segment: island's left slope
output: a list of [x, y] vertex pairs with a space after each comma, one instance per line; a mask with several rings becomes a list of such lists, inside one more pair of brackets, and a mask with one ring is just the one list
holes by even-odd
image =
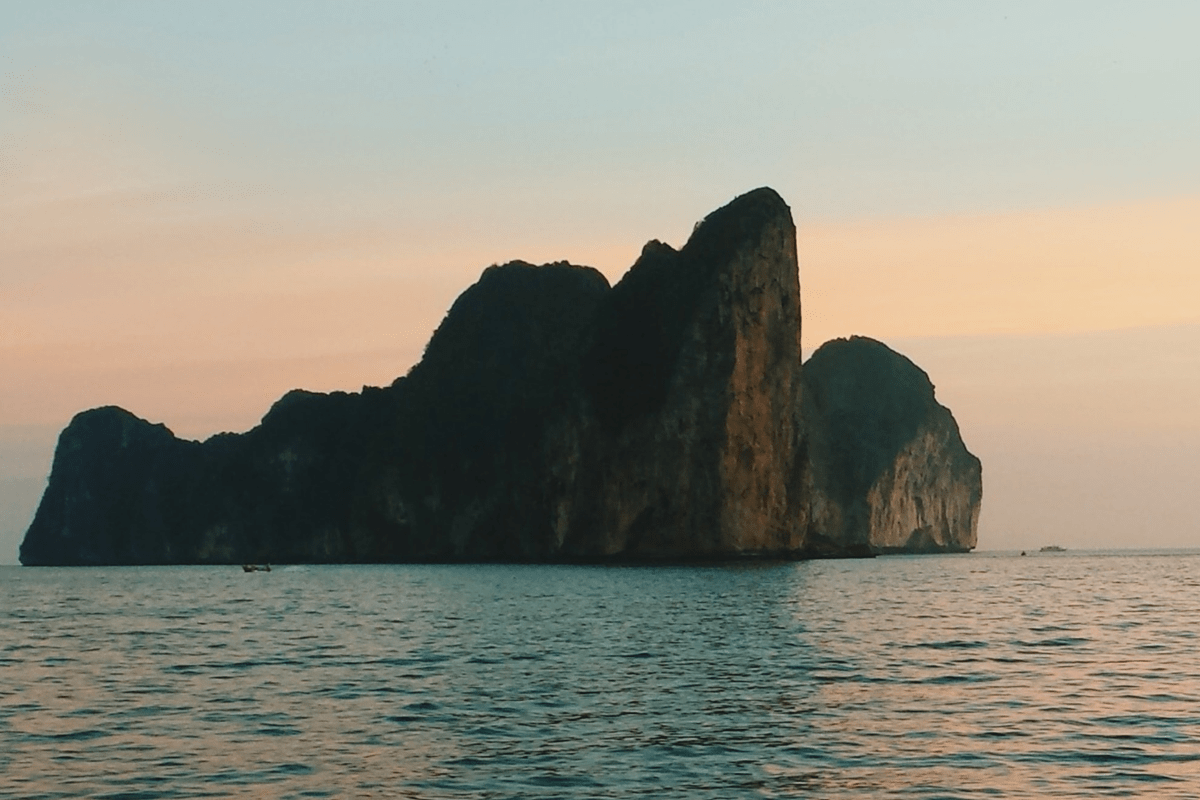
[[[549, 513], [537, 506], [541, 423], [570, 384], [567, 374], [597, 305], [610, 286], [595, 269], [560, 263], [538, 266], [515, 262], [490, 268], [458, 299], [431, 340], [421, 364], [386, 388], [366, 387], [360, 393], [291, 391], [274, 404], [258, 426], [243, 434], [221, 434], [202, 442], [180, 440], [169, 429], [112, 406], [80, 412], [60, 435], [48, 485], [19, 553], [24, 565], [192, 564], [265, 562], [298, 563], [545, 559], [549, 554], [534, 522]], [[503, 531], [487, 522], [504, 519]]]

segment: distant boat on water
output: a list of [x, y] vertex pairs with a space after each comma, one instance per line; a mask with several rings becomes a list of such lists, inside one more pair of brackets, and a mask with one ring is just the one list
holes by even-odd
[[242, 567], [243, 571], [247, 573], [262, 571], [263, 572], [270, 572], [271, 568], [269, 564], [266, 564], [261, 566], [252, 564], [243, 564]]
[[1049, 545], [1041, 547], [1039, 552], [1065, 552], [1066, 548], [1056, 545]]

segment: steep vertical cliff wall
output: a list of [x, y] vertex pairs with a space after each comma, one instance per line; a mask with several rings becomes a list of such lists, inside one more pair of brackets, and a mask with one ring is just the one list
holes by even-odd
[[655, 241], [647, 245], [637, 263], [606, 298], [598, 313], [594, 336], [582, 360], [582, 392], [574, 415], [558, 425], [549, 445], [557, 452], [551, 460], [556, 496], [554, 526], [565, 553], [577, 556], [708, 557], [790, 552], [801, 548], [804, 522], [795, 476], [800, 428], [800, 304], [794, 226], [788, 207], [773, 190], [761, 189], [742, 196], [705, 218], [681, 251]]
[[929, 377], [906, 358], [877, 341], [863, 337], [833, 340], [820, 347], [804, 365], [804, 417], [808, 434], [807, 492], [809, 505], [807, 543], [814, 552], [964, 552], [975, 547], [982, 488], [980, 460], [967, 451], [951, 412], [937, 403]]

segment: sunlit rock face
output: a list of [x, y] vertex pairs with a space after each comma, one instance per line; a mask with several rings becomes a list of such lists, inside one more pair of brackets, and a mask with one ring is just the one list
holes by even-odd
[[952, 413], [935, 401], [934, 388], [926, 374], [906, 358], [877, 341], [863, 337], [833, 340], [820, 347], [804, 365], [804, 414], [808, 436], [808, 546], [814, 551], [900, 553], [965, 552], [975, 547], [982, 491], [981, 464], [965, 447]]
[[625, 556], [641, 558], [706, 558], [755, 554], [790, 554], [803, 547], [804, 518], [797, 477], [800, 430], [800, 303], [794, 227], [788, 207], [772, 189], [761, 189], [738, 198], [702, 221], [681, 251], [655, 241], [646, 245], [637, 263], [605, 299], [581, 365], [582, 390], [573, 413], [556, 424], [549, 439], [555, 500], [554, 529], [565, 553], [574, 556]]
[[936, 403], [925, 373], [877, 342], [861, 339], [829, 343], [800, 367], [800, 295], [794, 225], [787, 204], [770, 188], [744, 194], [702, 220], [681, 250], [653, 240], [615, 288], [596, 270], [564, 263], [534, 266], [519, 261], [489, 268], [459, 297], [431, 339], [421, 363], [390, 386], [353, 393], [288, 392], [251, 431], [191, 443], [115, 407], [79, 414], [61, 436], [48, 488], [20, 551], [25, 564], [443, 561], [686, 560], [750, 557], [796, 557], [963, 550], [974, 546], [979, 504], [979, 462], [965, 450], [949, 412]]

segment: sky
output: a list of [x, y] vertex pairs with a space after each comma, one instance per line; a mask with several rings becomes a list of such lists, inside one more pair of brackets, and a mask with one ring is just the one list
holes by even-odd
[[287, 389], [346, 390], [389, 383], [411, 367], [451, 302], [492, 262], [572, 260], [619, 280], [649, 238], [682, 245], [696, 220], [746, 190], [769, 184], [789, 202], [797, 224], [806, 350], [836, 336], [872, 335], [924, 367], [985, 469], [979, 547], [1200, 547], [1200, 362], [1200, 47], [1200, 4], [1192, 2], [702, 2], [366, 2], [5, 2], [0, 8], [0, 563], [11, 563], [45, 485], [58, 432], [82, 409], [115, 403], [190, 438], [251, 428]]

